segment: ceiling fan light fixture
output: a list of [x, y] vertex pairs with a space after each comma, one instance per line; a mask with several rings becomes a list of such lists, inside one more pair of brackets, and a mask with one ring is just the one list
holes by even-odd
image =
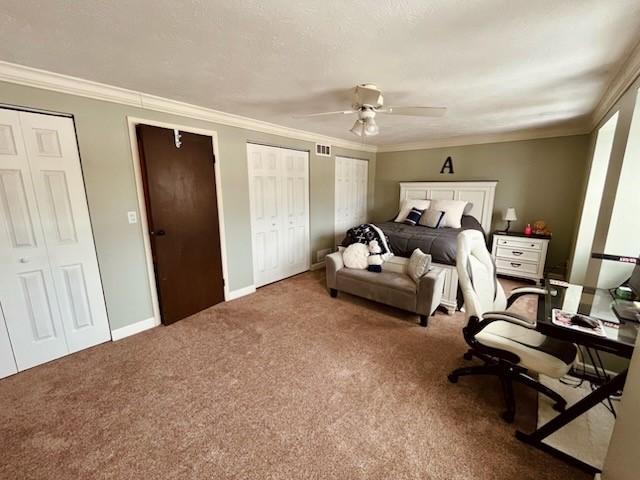
[[354, 124], [350, 131], [354, 134], [358, 136], [363, 136], [365, 133], [365, 123], [363, 120], [357, 119]]
[[375, 121], [373, 117], [369, 117], [371, 118], [367, 118], [364, 122], [364, 134], [367, 136], [374, 136], [378, 134], [379, 132], [379, 128]]

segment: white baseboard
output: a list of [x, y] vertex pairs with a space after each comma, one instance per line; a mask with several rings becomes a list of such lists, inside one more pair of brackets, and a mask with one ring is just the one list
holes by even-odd
[[250, 294], [255, 293], [256, 289], [254, 285], [250, 285], [246, 287], [245, 287], [235, 290], [229, 292], [227, 296], [226, 301], [228, 301], [236, 299]]
[[152, 317], [147, 319], [143, 320], [137, 322], [111, 331], [112, 340], [117, 341], [155, 327], [157, 325], [156, 318]]
[[[579, 371], [583, 369], [587, 372], [591, 374], [596, 374], [595, 368], [590, 364], [588, 363], [584, 363], [580, 360], [577, 360], [574, 366], [575, 370]], [[610, 376], [613, 377], [617, 375], [617, 373], [609, 370], [605, 368], [605, 373]]]
[[323, 269], [325, 268], [325, 262], [323, 259], [323, 261], [311, 264], [310, 269], [312, 271]]

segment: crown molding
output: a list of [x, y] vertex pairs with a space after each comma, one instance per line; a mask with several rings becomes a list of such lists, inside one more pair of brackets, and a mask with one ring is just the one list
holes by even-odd
[[127, 105], [204, 121], [316, 143], [325, 143], [337, 147], [366, 152], [387, 152], [415, 150], [516, 141], [575, 135], [590, 133], [593, 129], [631, 84], [640, 73], [640, 43], [613, 80], [592, 116], [591, 124], [584, 128], [560, 129], [530, 129], [514, 132], [459, 136], [402, 144], [370, 145], [292, 128], [153, 95], [70, 76], [3, 61], [0, 61], [0, 81], [49, 90], [104, 101]]
[[142, 108], [244, 129], [317, 143], [325, 143], [337, 147], [369, 152], [377, 152], [377, 146], [369, 145], [282, 126], [220, 111], [127, 89], [12, 63], [0, 61], [0, 81], [49, 90], [89, 98]]
[[588, 134], [591, 130], [587, 128], [571, 128], [571, 129], [523, 130], [514, 132], [478, 135], [459, 136], [439, 139], [421, 142], [378, 146], [378, 153], [418, 150], [475, 145], [529, 140], [578, 135]]
[[607, 86], [604, 94], [598, 103], [591, 117], [590, 128], [592, 132], [602, 121], [611, 109], [616, 103], [633, 84], [640, 75], [640, 41], [631, 51], [626, 59], [619, 68]]

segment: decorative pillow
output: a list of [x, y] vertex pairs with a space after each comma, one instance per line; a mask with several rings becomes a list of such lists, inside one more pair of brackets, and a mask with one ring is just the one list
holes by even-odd
[[420, 220], [422, 215], [425, 210], [421, 210], [414, 207], [410, 211], [404, 221], [404, 223], [415, 226]]
[[471, 202], [467, 202], [463, 211], [463, 216], [466, 215], [470, 215], [471, 211], [473, 208], [473, 203]]
[[367, 245], [362, 243], [355, 243], [348, 246], [343, 253], [343, 260], [345, 267], [355, 269], [367, 269], [368, 265], [369, 249]]
[[423, 253], [418, 247], [413, 252], [409, 260], [407, 268], [407, 273], [417, 284], [423, 275], [429, 271], [431, 263], [431, 255]]
[[445, 212], [445, 213], [441, 221], [440, 227], [461, 228], [461, 220], [464, 209], [468, 202], [460, 200], [433, 200], [431, 203], [431, 208], [435, 210], [440, 210]]
[[400, 223], [404, 222], [412, 208], [416, 208], [422, 210], [429, 208], [431, 201], [422, 199], [406, 199], [402, 201], [400, 210], [397, 216], [394, 221]]
[[420, 225], [432, 228], [439, 228], [443, 217], [444, 217], [445, 212], [443, 211], [431, 209], [426, 209], [423, 213], [419, 221]]

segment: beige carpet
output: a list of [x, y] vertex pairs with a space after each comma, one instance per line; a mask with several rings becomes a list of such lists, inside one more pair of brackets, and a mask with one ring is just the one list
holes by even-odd
[[462, 315], [437, 314], [426, 329], [417, 326], [417, 317], [345, 295], [332, 300], [325, 290], [323, 272], [312, 272], [262, 288], [256, 294], [215, 307], [169, 327], [160, 327], [117, 342], [105, 344], [0, 381], [0, 478], [5, 479], [329, 479], [585, 479], [590, 478], [561, 462], [514, 439], [514, 428], [533, 429], [536, 422], [536, 394], [518, 388], [518, 412], [514, 426], [505, 424], [498, 417], [503, 407], [499, 383], [493, 378], [465, 378], [455, 385], [448, 383], [446, 373], [463, 364]]

